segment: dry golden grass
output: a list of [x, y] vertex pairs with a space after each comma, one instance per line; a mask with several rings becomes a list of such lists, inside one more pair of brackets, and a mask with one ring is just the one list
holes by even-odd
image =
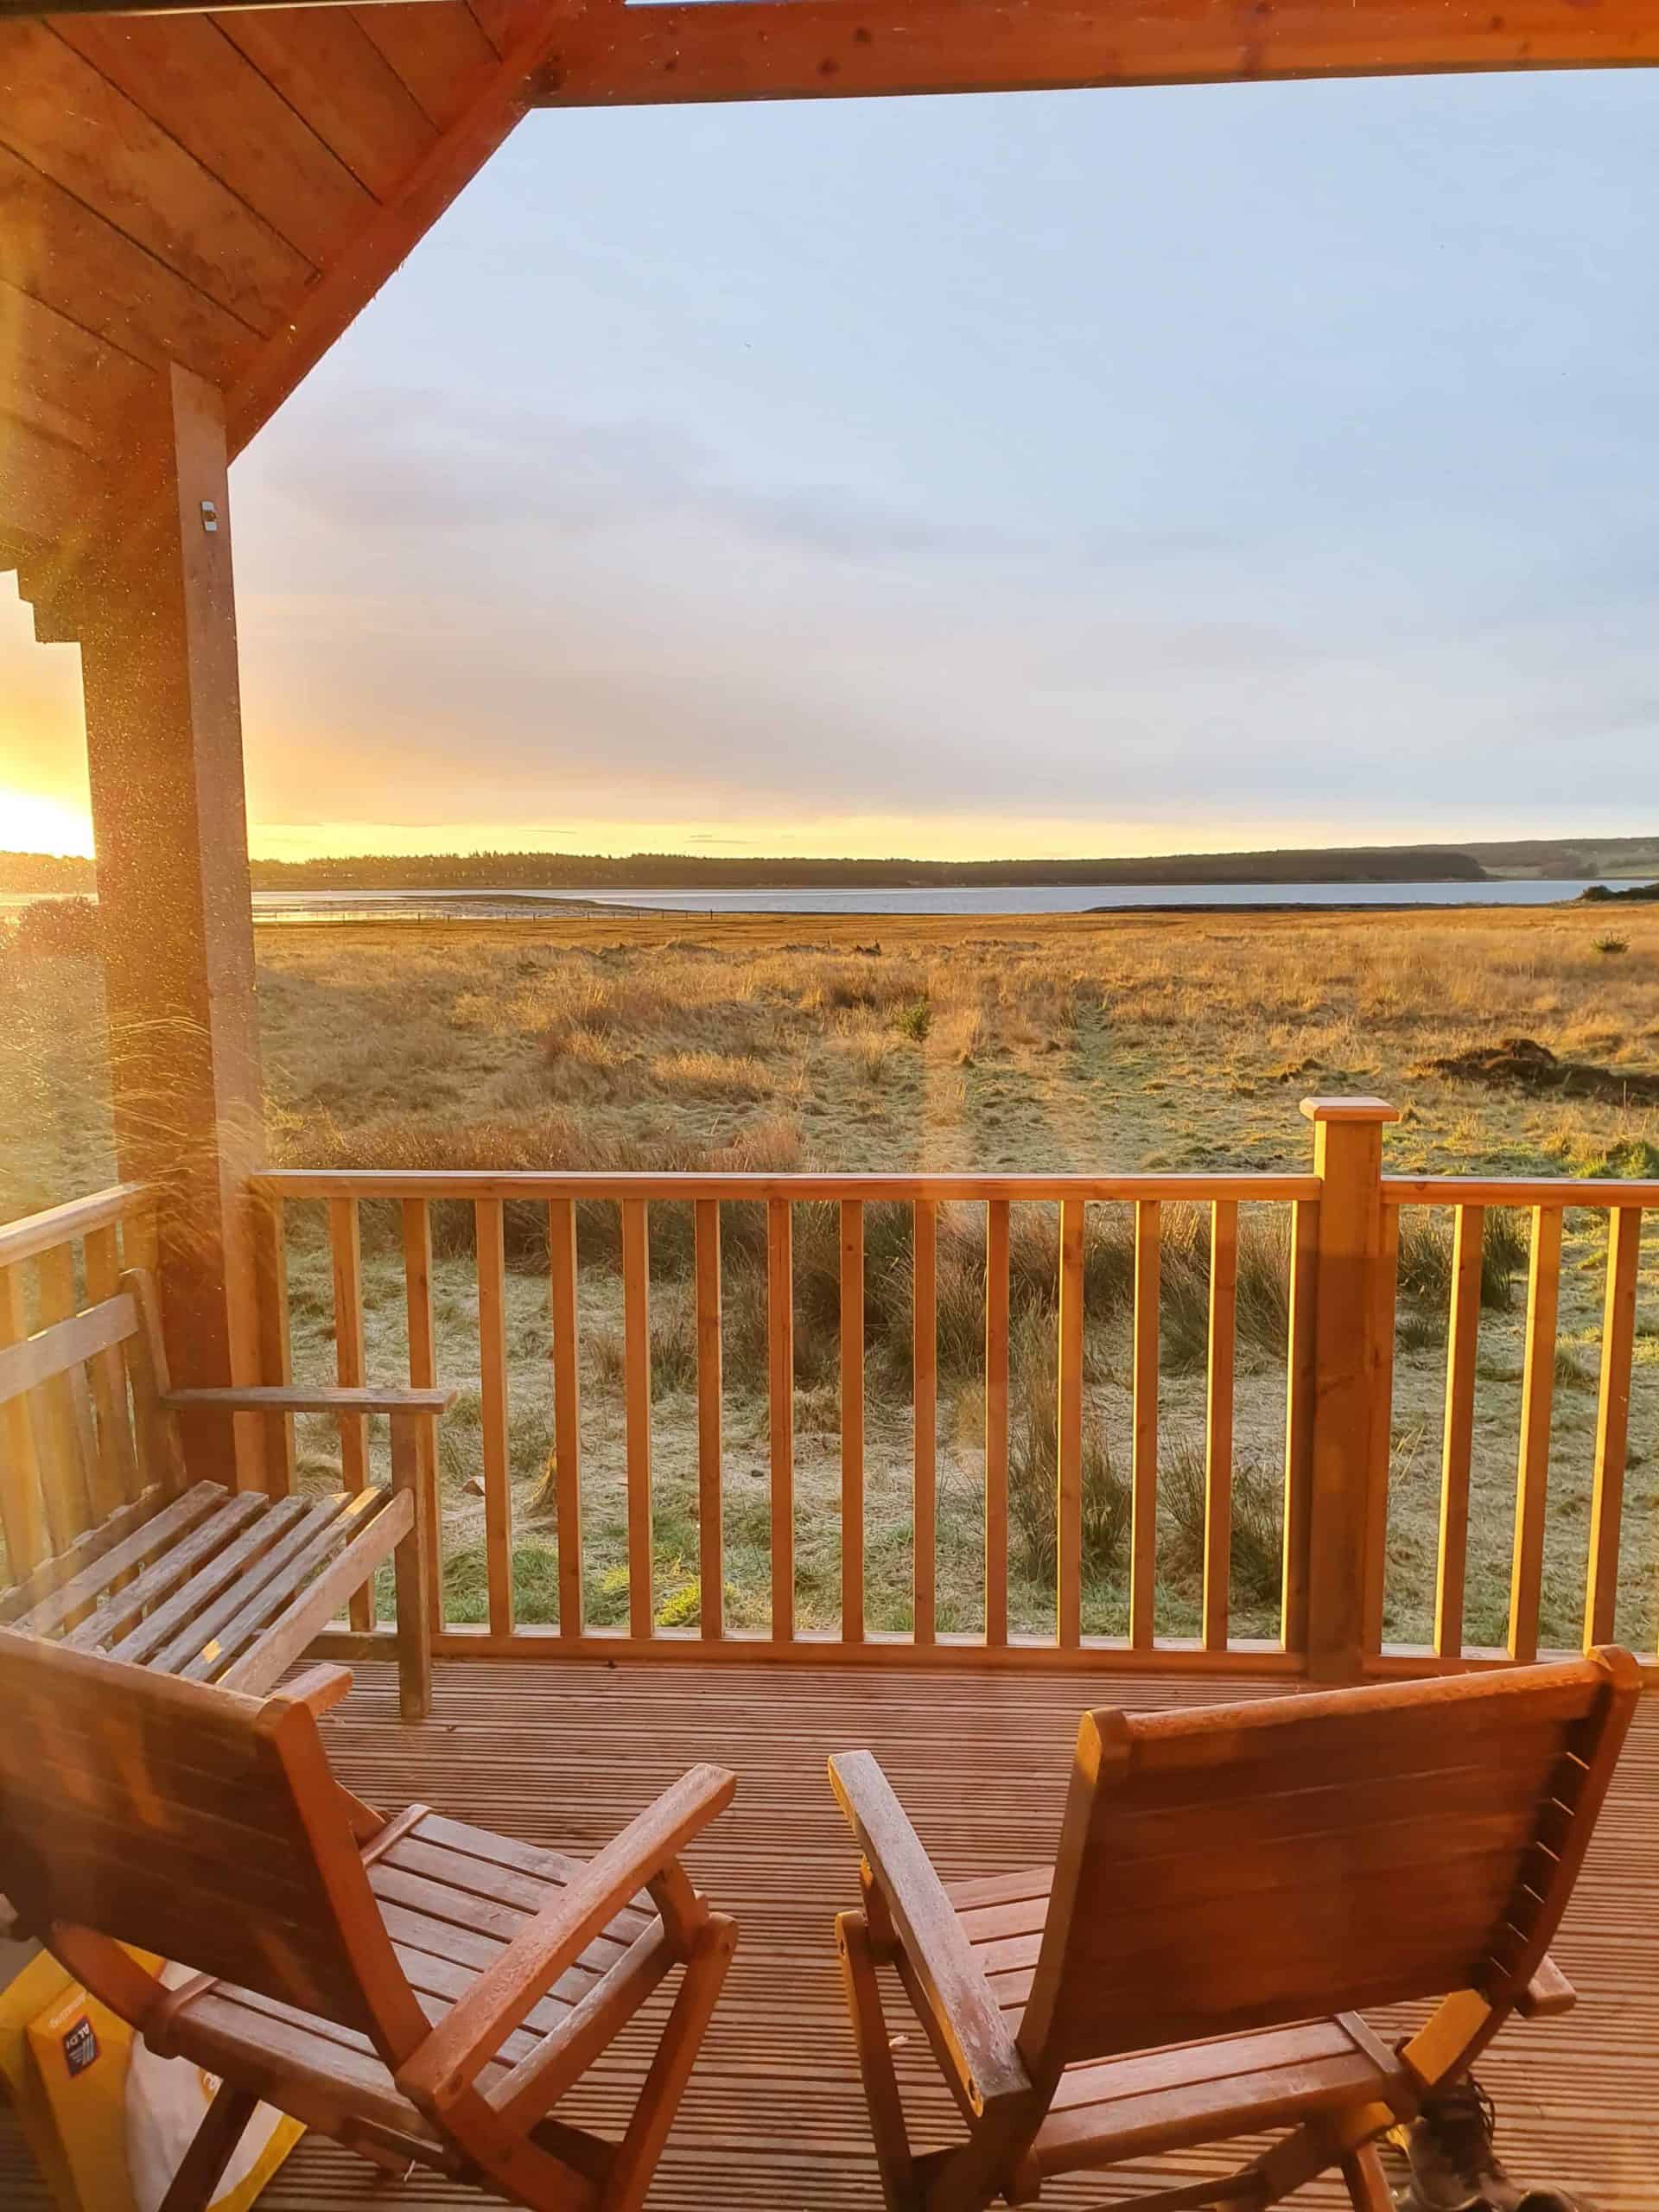
[[[1311, 1147], [1295, 1103], [1307, 1091], [1379, 1090], [1408, 1110], [1388, 1144], [1395, 1163], [1455, 1173], [1659, 1173], [1659, 1116], [1613, 1106], [1484, 1090], [1413, 1072], [1427, 1058], [1518, 1035], [1617, 1070], [1659, 1070], [1659, 910], [1620, 911], [1616, 953], [1602, 912], [1477, 909], [1437, 914], [1103, 916], [1047, 918], [588, 918], [495, 925], [266, 929], [259, 940], [270, 1152], [292, 1164], [438, 1168], [816, 1167], [1039, 1170], [1304, 1166]], [[0, 959], [0, 1209], [16, 1212], [92, 1186], [111, 1173], [97, 974], [86, 961]], [[1444, 1351], [1444, 1230], [1407, 1218], [1390, 1526], [1389, 1632], [1421, 1637], [1432, 1582]], [[765, 1620], [766, 1465], [759, 1221], [728, 1209], [728, 1604], [740, 1622]], [[1595, 1218], [1573, 1217], [1568, 1237], [1545, 1611], [1570, 1640], [1580, 1597], [1605, 1238]], [[697, 1605], [685, 1223], [654, 1209], [659, 1597], [671, 1618], [693, 1618]], [[836, 1308], [804, 1227], [798, 1276], [801, 1617], [828, 1622], [837, 1607]], [[870, 1526], [872, 1620], [890, 1626], [908, 1618], [908, 1413], [902, 1243], [871, 1297]], [[585, 1452], [594, 1618], [624, 1615], [613, 1222], [584, 1211]], [[973, 1222], [947, 1219], [940, 1291], [961, 1351], [944, 1357], [941, 1591], [945, 1625], [973, 1626], [978, 1599]], [[531, 1619], [551, 1604], [550, 1552], [534, 1509], [550, 1440], [543, 1229], [529, 1207], [514, 1212], [510, 1303], [521, 1610]], [[1515, 1300], [1489, 1310], [1484, 1329], [1470, 1621], [1481, 1638], [1501, 1631], [1512, 1506], [1521, 1314]], [[1204, 1388], [1191, 1346], [1208, 1262], [1200, 1236], [1182, 1261], [1175, 1224], [1166, 1309], [1166, 1628], [1190, 1628], [1196, 1602], [1185, 1529]], [[1627, 1562], [1627, 1634], [1651, 1634], [1659, 1333], [1653, 1267], [1643, 1276]], [[1127, 1463], [1127, 1308], [1103, 1263], [1090, 1325], [1090, 1408], [1103, 1467]], [[477, 1610], [476, 1393], [446, 1426], [452, 1605]], [[476, 1300], [465, 1215], [446, 1210], [439, 1224], [439, 1333], [445, 1374], [476, 1382]], [[1238, 1391], [1242, 1463], [1270, 1470], [1282, 1448], [1283, 1368], [1268, 1325], [1249, 1336]], [[371, 1363], [391, 1374], [405, 1357], [393, 1224], [365, 1215]], [[319, 1224], [295, 1210], [296, 1357], [318, 1374], [327, 1363], [331, 1317]], [[1107, 1544], [1090, 1589], [1090, 1625], [1122, 1626], [1122, 1575]], [[1052, 1617], [1037, 1560], [1017, 1572], [1016, 1611], [1032, 1627]], [[1240, 1585], [1241, 1619], [1265, 1628], [1271, 1607]], [[1264, 1253], [1282, 1231], [1265, 1220], [1255, 1233]]]

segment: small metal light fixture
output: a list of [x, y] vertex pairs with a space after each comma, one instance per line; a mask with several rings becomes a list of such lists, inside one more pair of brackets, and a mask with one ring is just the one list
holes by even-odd
[[217, 534], [219, 524], [216, 504], [213, 500], [205, 499], [200, 502], [200, 511], [204, 532], [207, 534]]

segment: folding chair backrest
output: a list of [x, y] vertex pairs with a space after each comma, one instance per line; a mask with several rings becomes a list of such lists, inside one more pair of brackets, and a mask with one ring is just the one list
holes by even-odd
[[1620, 1652], [1571, 1663], [1133, 1718], [1110, 1711], [1084, 1716], [1042, 1945], [1019, 2040], [1029, 2063], [1059, 2063], [1473, 1988], [1503, 2004], [1534, 1970], [1562, 1911], [1637, 1694], [1634, 1662]]
[[43, 1933], [54, 1922], [67, 1922], [366, 2033], [377, 2025], [363, 1980], [397, 1971], [311, 1713], [280, 1700], [257, 1701], [0, 1630], [0, 1888]]

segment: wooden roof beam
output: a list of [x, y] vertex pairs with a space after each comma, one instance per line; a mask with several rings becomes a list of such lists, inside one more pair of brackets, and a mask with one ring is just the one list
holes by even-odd
[[1091, 9], [1047, 0], [697, 0], [697, 4], [591, 9], [573, 16], [556, 47], [543, 105], [556, 107], [984, 92], [1652, 64], [1659, 60], [1659, 10], [1649, 0], [1129, 0]]

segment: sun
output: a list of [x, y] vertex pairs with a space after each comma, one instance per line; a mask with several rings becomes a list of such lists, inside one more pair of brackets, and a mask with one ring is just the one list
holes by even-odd
[[0, 788], [0, 849], [90, 856], [92, 852], [92, 824], [85, 811], [68, 804], [41, 796]]

